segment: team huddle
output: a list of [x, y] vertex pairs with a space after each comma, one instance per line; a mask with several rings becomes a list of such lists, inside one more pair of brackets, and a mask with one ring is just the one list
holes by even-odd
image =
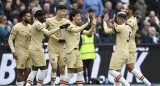
[[[66, 19], [67, 9], [64, 5], [60, 5], [55, 8], [57, 12], [56, 16], [46, 19], [46, 15], [44, 11], [40, 10], [36, 11], [35, 16], [34, 14], [35, 19], [36, 19], [32, 25], [28, 24], [31, 22], [31, 16], [29, 11], [25, 10], [20, 13], [21, 19], [22, 21], [16, 24], [13, 28], [10, 34], [9, 40], [8, 40], [10, 48], [13, 54], [13, 56], [16, 60], [17, 76], [17, 86], [24, 86], [25, 82], [27, 86], [31, 86], [34, 79], [37, 74], [39, 68], [41, 71], [38, 77], [37, 86], [42, 86], [44, 80], [47, 73], [46, 61], [44, 53], [42, 40], [44, 33], [49, 39], [47, 48], [49, 55], [49, 60], [52, 67], [51, 78], [51, 86], [55, 86], [57, 67], [59, 65], [60, 77], [60, 86], [68, 86], [70, 79], [73, 77], [75, 69], [77, 73], [77, 86], [83, 86], [83, 64], [81, 56], [79, 49], [80, 35], [91, 35], [95, 32], [96, 20], [95, 16], [90, 17], [89, 15], [86, 23], [81, 26], [78, 26], [81, 20], [80, 10], [73, 10], [69, 15], [69, 19]], [[115, 79], [114, 86], [122, 86], [122, 84], [126, 86], [131, 86], [123, 77], [120, 72], [124, 64], [126, 64], [129, 71], [142, 81], [147, 86], [151, 86], [151, 84], [143, 75], [143, 74], [134, 68], [134, 63], [136, 59], [135, 56], [136, 49], [135, 38], [135, 34], [138, 28], [136, 19], [134, 16], [134, 10], [135, 12], [134, 6], [130, 5], [126, 8], [126, 12], [120, 12], [115, 15], [113, 19], [108, 20], [108, 14], [105, 14], [103, 21], [104, 30], [106, 34], [112, 34], [110, 33], [116, 34], [116, 49], [110, 61], [109, 72]], [[88, 30], [83, 30], [89, 25], [92, 27]], [[68, 70], [66, 75], [65, 70], [66, 64]], [[14, 44], [14, 38], [15, 40], [15, 47]], [[117, 20], [114, 18], [117, 17]], [[117, 23], [114, 22], [117, 21]]]

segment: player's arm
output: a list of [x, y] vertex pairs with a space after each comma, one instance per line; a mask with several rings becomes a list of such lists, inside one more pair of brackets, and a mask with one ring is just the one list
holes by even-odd
[[103, 21], [103, 25], [105, 33], [109, 34], [110, 33], [114, 33], [113, 29], [108, 27], [106, 22], [108, 22], [108, 14], [105, 14]]
[[15, 40], [15, 35], [11, 34], [10, 35], [8, 41], [8, 43], [12, 53], [16, 51], [15, 50], [13, 43], [14, 38]]
[[82, 31], [84, 29], [89, 25], [90, 21], [89, 14], [88, 17], [88, 21], [83, 25], [79, 27], [75, 27], [69, 26], [67, 29], [68, 31], [77, 33], [78, 32]]
[[93, 16], [92, 24], [91, 29], [87, 30], [83, 30], [83, 33], [81, 34], [86, 35], [92, 35], [92, 34], [94, 31], [96, 27], [96, 23], [97, 23], [95, 16]]
[[54, 35], [50, 35], [49, 38], [55, 39], [56, 41], [64, 43], [66, 41], [64, 39], [60, 39], [58, 38]]
[[45, 26], [40, 23], [37, 24], [37, 29], [41, 32], [45, 34], [47, 36], [49, 36], [55, 33], [59, 30], [61, 29], [59, 28], [58, 28], [48, 31], [49, 30], [45, 29]]
[[48, 31], [48, 30], [44, 28], [43, 27], [41, 31], [47, 36], [49, 36], [55, 33], [59, 30], [61, 29], [59, 28], [58, 28]]
[[128, 20], [127, 23], [132, 29], [134, 25], [134, 22], [130, 20]]
[[17, 29], [13, 29], [15, 28], [13, 27], [8, 40], [8, 43], [12, 53], [13, 53], [13, 57], [17, 60], [17, 56], [18, 57], [15, 51], [14, 44], [13, 46], [13, 41], [15, 38], [17, 33]]
[[55, 35], [51, 35], [47, 37], [57, 40], [55, 41], [59, 41], [59, 37], [58, 39]]
[[66, 29], [71, 32], [77, 33], [81, 31], [86, 28], [89, 24], [88, 22], [83, 25], [79, 27], [73, 27], [71, 26]]
[[106, 23], [105, 21], [103, 24], [104, 30], [106, 34], [113, 33], [115, 33], [113, 28], [109, 28]]

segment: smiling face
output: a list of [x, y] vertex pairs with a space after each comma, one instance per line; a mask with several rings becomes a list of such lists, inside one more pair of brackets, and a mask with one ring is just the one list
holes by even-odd
[[79, 12], [78, 14], [77, 14], [73, 17], [72, 17], [76, 24], [80, 23], [81, 19], [81, 16]]
[[65, 18], [67, 14], [67, 9], [61, 9], [63, 10], [59, 10], [58, 9], [57, 14], [60, 16], [58, 17]]

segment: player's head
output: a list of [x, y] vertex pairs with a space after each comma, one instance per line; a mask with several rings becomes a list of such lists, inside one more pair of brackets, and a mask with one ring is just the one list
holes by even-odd
[[44, 22], [46, 21], [46, 14], [43, 10], [40, 10], [36, 11], [35, 15], [34, 15], [36, 19], [43, 23]]
[[95, 16], [95, 9], [92, 8], [88, 10], [88, 13], [91, 18], [94, 16]]
[[67, 10], [66, 6], [62, 5], [58, 5], [56, 8], [57, 14], [59, 17], [64, 18], [65, 18], [66, 14], [67, 14]]
[[117, 15], [117, 21], [119, 24], [124, 23], [127, 17], [127, 14], [124, 12], [118, 12]]
[[77, 25], [81, 20], [81, 18], [80, 11], [78, 10], [73, 10], [69, 15], [69, 16], [70, 21], [74, 21]]
[[135, 12], [135, 7], [132, 5], [128, 5], [125, 12], [126, 12], [127, 15], [132, 14], [132, 16]]
[[20, 12], [20, 14], [21, 20], [25, 22], [26, 23], [30, 23], [31, 21], [31, 15], [29, 11], [28, 10], [24, 10]]

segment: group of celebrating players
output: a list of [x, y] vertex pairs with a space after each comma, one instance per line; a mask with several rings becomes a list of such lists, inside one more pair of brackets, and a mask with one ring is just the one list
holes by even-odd
[[[10, 34], [9, 40], [8, 40], [10, 48], [13, 54], [13, 56], [16, 60], [17, 76], [17, 86], [24, 86], [25, 82], [27, 86], [31, 86], [39, 68], [41, 71], [38, 77], [37, 86], [42, 86], [44, 80], [47, 73], [46, 61], [44, 53], [42, 40], [44, 34], [49, 37], [48, 46], [47, 45], [49, 56], [49, 60], [52, 67], [51, 78], [51, 86], [55, 86], [56, 77], [57, 65], [59, 65], [60, 75], [60, 86], [67, 86], [74, 73], [75, 69], [77, 73], [77, 86], [83, 86], [83, 65], [79, 49], [80, 34], [88, 35], [92, 35], [95, 29], [96, 23], [96, 19], [93, 15], [91, 19], [88, 14], [88, 19], [86, 23], [82, 26], [78, 26], [81, 20], [80, 10], [73, 10], [69, 15], [69, 21], [66, 17], [67, 9], [64, 5], [60, 5], [55, 8], [57, 12], [56, 16], [46, 19], [46, 15], [43, 10], [39, 10], [35, 13], [34, 17], [36, 19], [32, 25], [28, 24], [31, 22], [31, 16], [29, 11], [25, 10], [20, 13], [21, 19], [22, 21], [16, 24], [13, 28]], [[126, 12], [121, 12], [117, 13], [117, 23], [115, 23], [115, 14], [113, 19], [108, 20], [108, 14], [105, 14], [103, 21], [104, 30], [106, 34], [116, 33], [116, 49], [111, 59], [109, 68], [109, 72], [115, 79], [114, 86], [122, 86], [122, 84], [126, 86], [131, 86], [123, 77], [120, 72], [124, 64], [127, 64], [127, 67], [132, 74], [133, 74], [148, 86], [151, 86], [151, 84], [143, 75], [143, 74], [134, 68], [136, 46], [135, 41], [135, 34], [138, 28], [136, 19], [134, 16], [134, 10], [135, 12], [134, 6], [130, 5], [126, 8]], [[92, 27], [88, 30], [83, 30], [89, 25]], [[68, 69], [67, 74], [65, 74], [65, 70], [66, 64]], [[15, 40], [15, 47], [14, 44], [14, 38]]]

